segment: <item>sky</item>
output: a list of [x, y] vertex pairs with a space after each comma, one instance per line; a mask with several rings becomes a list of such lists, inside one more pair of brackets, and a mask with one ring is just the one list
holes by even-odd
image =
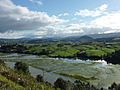
[[60, 37], [75, 36], [79, 36], [91, 34], [98, 34], [115, 33], [120, 32], [120, 0], [0, 0], [0, 38], [14, 38], [12, 39], [21, 38], [37, 38], [56, 37]]

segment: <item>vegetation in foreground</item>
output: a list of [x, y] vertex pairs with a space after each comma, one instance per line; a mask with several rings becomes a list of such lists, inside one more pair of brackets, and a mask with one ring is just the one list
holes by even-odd
[[[25, 72], [28, 70], [26, 65], [25, 67], [25, 64], [21, 64], [22, 63], [18, 62], [21, 63], [17, 66], [16, 65], [16, 69], [13, 70], [5, 66], [4, 62], [0, 62], [0, 90], [56, 90], [51, 85], [45, 82], [39, 82], [28, 73]], [[20, 67], [20, 64], [22, 65]], [[22, 68], [21, 70], [19, 69]]]

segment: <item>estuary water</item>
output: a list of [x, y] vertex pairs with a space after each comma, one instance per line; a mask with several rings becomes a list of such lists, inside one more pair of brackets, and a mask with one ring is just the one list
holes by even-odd
[[[64, 80], [68, 80], [72, 82], [73, 82], [77, 79], [76, 78], [67, 76], [60, 75], [59, 73], [62, 73], [68, 75], [78, 75], [83, 76], [88, 78], [90, 77], [94, 77], [97, 79], [95, 80], [88, 80], [88, 82], [89, 82], [100, 88], [101, 87], [102, 87], [106, 88], [110, 86], [113, 82], [120, 83], [120, 65], [107, 64], [107, 62], [103, 60], [96, 60], [98, 61], [90, 60], [84, 60], [76, 59], [58, 58], [53, 58], [43, 57], [45, 58], [38, 56], [34, 55], [20, 54], [15, 53], [13, 54], [8, 54], [0, 57], [1, 59], [5, 60], [6, 63], [9, 67], [13, 68], [15, 63], [17, 60], [21, 61], [25, 61], [26, 63], [26, 60], [29, 65], [33, 64], [33, 66], [29, 66], [29, 70], [32, 76], [35, 77], [39, 74], [44, 75], [44, 79], [52, 84], [60, 77], [64, 79]], [[41, 67], [45, 69], [46, 70], [41, 69]], [[46, 69], [47, 67], [47, 71]]]

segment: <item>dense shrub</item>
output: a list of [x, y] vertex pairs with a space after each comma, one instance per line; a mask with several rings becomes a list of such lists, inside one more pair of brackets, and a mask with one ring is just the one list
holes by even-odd
[[4, 61], [0, 59], [0, 64], [5, 65], [5, 62]]
[[62, 90], [66, 90], [67, 86], [67, 82], [61, 78], [58, 78], [55, 82], [54, 84], [55, 88], [60, 88]]
[[120, 90], [120, 84], [116, 84], [115, 81], [109, 88], [108, 86], [108, 90]]
[[14, 68], [19, 71], [23, 72], [27, 74], [29, 73], [29, 68], [27, 64], [22, 62], [16, 62]]
[[36, 76], [36, 80], [39, 82], [44, 82], [43, 76], [41, 76], [40, 74]]

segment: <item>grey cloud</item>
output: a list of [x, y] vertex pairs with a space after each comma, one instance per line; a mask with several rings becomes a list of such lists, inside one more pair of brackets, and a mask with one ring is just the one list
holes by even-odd
[[51, 18], [47, 13], [43, 12], [31, 11], [26, 7], [19, 6], [15, 5], [12, 1], [8, 0], [0, 0], [0, 32], [5, 32], [11, 30], [35, 30], [41, 27], [53, 24], [57, 24], [58, 23], [63, 21], [55, 16], [51, 16]]

